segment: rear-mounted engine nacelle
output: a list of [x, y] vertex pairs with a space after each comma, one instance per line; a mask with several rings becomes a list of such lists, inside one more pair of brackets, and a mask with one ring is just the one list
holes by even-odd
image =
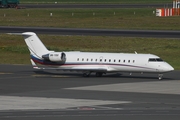
[[66, 60], [66, 54], [62, 52], [63, 53], [52, 52], [54, 53], [50, 53], [48, 54], [42, 55], [42, 58], [44, 58], [44, 60], [55, 62], [63, 62], [63, 64]]

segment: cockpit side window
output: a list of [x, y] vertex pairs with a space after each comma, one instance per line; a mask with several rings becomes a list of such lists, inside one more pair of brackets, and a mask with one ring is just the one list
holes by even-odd
[[149, 62], [156, 62], [156, 59], [154, 58], [149, 58]]
[[161, 58], [157, 58], [156, 61], [160, 62], [163, 61]]
[[149, 58], [149, 62], [162, 62], [164, 61], [160, 58]]

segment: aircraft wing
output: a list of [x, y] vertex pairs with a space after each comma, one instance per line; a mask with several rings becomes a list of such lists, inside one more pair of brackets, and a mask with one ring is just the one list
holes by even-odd
[[74, 67], [70, 70], [79, 71], [87, 71], [100, 72], [107, 72], [107, 71], [106, 67], [82, 67], [84, 68], [78, 67]]
[[38, 67], [35, 62], [31, 59], [31, 62], [34, 69], [45, 70], [49, 70], [47, 69], [51, 70], [55, 70], [70, 71], [86, 71], [101, 72], [107, 72], [107, 68], [105, 67], [91, 67], [93, 66], [85, 67], [72, 67], [71, 69], [65, 68], [61, 68], [49, 67], [41, 66], [43, 67]]

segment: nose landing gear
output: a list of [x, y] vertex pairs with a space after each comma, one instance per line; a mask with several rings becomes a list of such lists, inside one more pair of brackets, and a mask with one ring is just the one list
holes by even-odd
[[162, 80], [163, 78], [163, 74], [159, 74], [158, 77], [159, 80]]

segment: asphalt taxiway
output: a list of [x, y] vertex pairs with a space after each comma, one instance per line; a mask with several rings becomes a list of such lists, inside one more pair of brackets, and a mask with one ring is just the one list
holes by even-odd
[[65, 4], [59, 3], [61, 4], [54, 3], [56, 4], [20, 4], [19, 7], [22, 8], [82, 8], [84, 9], [89, 8], [87, 9], [94, 8], [99, 8], [97, 9], [102, 8], [162, 8], [166, 6], [166, 7], [171, 6], [172, 6], [172, 3], [160, 4], [155, 3], [157, 4]]
[[49, 71], [34, 71], [31, 65], [0, 65], [0, 119], [19, 119], [28, 120], [32, 119], [36, 120], [53, 119], [51, 120], [62, 119], [69, 120], [76, 119], [80, 120], [84, 119], [91, 120], [102, 119], [106, 120], [113, 119], [131, 119], [136, 120], [143, 119], [150, 120], [155, 119], [162, 120], [178, 120], [180, 116], [180, 71], [176, 71], [164, 74], [164, 79], [160, 81], [157, 79], [157, 75], [153, 74], [132, 74], [130, 77], [127, 73], [109, 74], [99, 78], [94, 75], [87, 78], [82, 77], [82, 73], [71, 72]]
[[15, 27], [9, 26], [0, 26], [0, 33], [17, 33], [30, 32], [34, 32], [38, 34], [43, 34], [60, 35], [83, 35], [100, 36], [113, 36], [136, 37], [148, 37], [171, 38], [180, 38], [180, 31], [166, 30], [134, 30], [116, 29], [99, 29], [81, 28], [60, 28], [42, 27], [21, 27], [13, 26]]

